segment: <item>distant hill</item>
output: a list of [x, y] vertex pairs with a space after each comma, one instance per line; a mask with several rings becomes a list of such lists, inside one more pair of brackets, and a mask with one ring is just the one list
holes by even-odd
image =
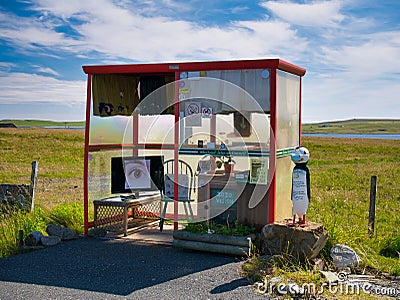
[[6, 119], [4, 120], [0, 120], [0, 124], [13, 124], [18, 127], [66, 127], [64, 128], [73, 127], [82, 127], [86, 126], [84, 121], [72, 122], [58, 122], [54, 121], [38, 120], [18, 120]]
[[[302, 125], [302, 129], [303, 133], [329, 133], [356, 134], [400, 134], [400, 119], [349, 119], [351, 120], [321, 122], [317, 123], [307, 123]], [[81, 127], [85, 126], [85, 121], [71, 122], [61, 122], [41, 120], [18, 120], [6, 119], [4, 120], [0, 120], [0, 124], [8, 124], [13, 124], [18, 127], [56, 127], [60, 128]]]
[[303, 133], [327, 133], [358, 134], [400, 134], [400, 119], [351, 119], [349, 120], [339, 121], [319, 122], [321, 123], [303, 124], [302, 129]]

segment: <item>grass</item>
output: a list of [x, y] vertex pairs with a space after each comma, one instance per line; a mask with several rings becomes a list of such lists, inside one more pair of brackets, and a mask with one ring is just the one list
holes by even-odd
[[81, 130], [65, 130], [33, 129], [8, 129], [4, 128], [0, 130], [0, 154], [1, 158], [0, 169], [0, 183], [19, 184], [29, 184], [31, 171], [31, 162], [35, 160], [39, 162], [38, 167], [38, 179], [35, 194], [35, 205], [44, 208], [51, 208], [61, 203], [82, 202], [83, 192], [83, 179], [84, 132]]
[[[398, 156], [400, 149], [400, 141], [364, 139], [363, 140], [353, 139], [305, 138], [303, 143], [311, 152], [309, 167], [311, 172], [311, 191], [312, 197], [308, 213], [310, 220], [324, 224], [329, 233], [328, 245], [323, 254], [327, 259], [329, 246], [338, 243], [344, 243], [355, 249], [367, 265], [383, 272], [400, 275], [400, 256], [392, 257], [398, 244], [400, 233], [400, 219], [399, 215], [400, 197], [400, 160]], [[375, 233], [373, 238], [369, 238], [368, 229], [370, 179], [372, 175], [377, 175], [378, 181]], [[389, 249], [390, 255], [382, 256], [386, 252], [382, 249]]]
[[19, 231], [23, 229], [24, 235], [24, 239], [30, 232], [38, 230], [44, 232], [47, 224], [44, 210], [40, 209], [36, 209], [33, 213], [28, 213], [18, 210], [11, 210], [7, 213], [2, 212], [0, 223], [0, 258], [3, 257], [18, 253], [18, 241]]
[[23, 120], [3, 119], [5, 120], [0, 120], [0, 124], [8, 123], [8, 124], [12, 123], [18, 127], [47, 127], [52, 126], [71, 127], [81, 127], [85, 126], [85, 122], [83, 121], [71, 122], [70, 121], [66, 122], [60, 122], [41, 120]]
[[74, 230], [78, 233], [83, 233], [84, 229], [83, 227], [84, 221], [83, 219], [84, 213], [83, 203], [72, 203], [68, 204], [60, 204], [50, 211], [48, 218], [49, 222], [61, 225], [70, 228]]
[[218, 224], [213, 222], [209, 222], [203, 221], [205, 222], [193, 223], [188, 223], [184, 229], [190, 232], [200, 234], [205, 234], [211, 232], [215, 234], [225, 235], [238, 236], [247, 236], [256, 232], [256, 229], [240, 224], [236, 222], [232, 225], [227, 222], [227, 224]]
[[327, 122], [310, 124], [303, 124], [303, 133], [317, 133], [322, 134], [326, 133], [349, 134], [400, 134], [400, 120], [390, 120], [386, 119], [382, 120], [364, 119], [351, 119], [353, 120]]
[[19, 230], [24, 230], [25, 237], [30, 231], [39, 230], [44, 232], [47, 225], [54, 222], [74, 229], [79, 233], [83, 231], [83, 154], [84, 132], [80, 130], [19, 129], [10, 129], [2, 128], [0, 132], [0, 183], [17, 184], [30, 184], [31, 162], [35, 160], [39, 162], [37, 184], [35, 192], [35, 212], [28, 214], [18, 211], [1, 215], [0, 222], [0, 257], [7, 256], [18, 252], [18, 248], [16, 242]]
[[[303, 145], [309, 149], [311, 154], [309, 165], [311, 176], [311, 187], [312, 197], [308, 213], [308, 220], [324, 224], [329, 233], [328, 244], [321, 255], [329, 261], [329, 246], [338, 243], [344, 243], [354, 248], [364, 261], [365, 265], [390, 274], [400, 275], [400, 260], [398, 254], [399, 250], [400, 224], [399, 210], [400, 202], [400, 140], [339, 139], [308, 137], [303, 139]], [[3, 252], [5, 239], [14, 245], [18, 229], [40, 229], [49, 222], [55, 221], [79, 231], [82, 225], [83, 181], [83, 162], [84, 132], [80, 130], [12, 129], [0, 129], [0, 183], [12, 183], [16, 184], [29, 183], [32, 160], [39, 160], [38, 180], [35, 198], [35, 213], [27, 215], [16, 215], [16, 220], [0, 219], [0, 241]], [[370, 178], [375, 174], [378, 178], [375, 236], [370, 238], [368, 232], [368, 215]], [[31, 220], [32, 224], [25, 224], [25, 219]], [[9, 228], [11, 233], [5, 233], [5, 228]]]
[[[310, 150], [310, 161], [308, 165], [311, 173], [311, 202], [307, 213], [309, 221], [321, 223], [327, 228], [329, 235], [328, 241], [320, 256], [328, 266], [331, 264], [329, 254], [331, 246], [338, 243], [349, 245], [359, 254], [364, 262], [358, 272], [368, 270], [375, 274], [385, 274], [400, 275], [400, 219], [399, 215], [400, 199], [400, 144], [400, 140], [348, 139], [305, 137], [302, 144]], [[286, 257], [277, 261], [264, 261], [257, 256], [244, 265], [243, 272], [249, 279], [267, 284], [272, 277], [280, 276], [283, 282], [295, 282], [300, 285], [306, 281], [320, 287], [322, 282], [318, 271], [312, 269], [311, 265], [297, 263]], [[371, 175], [377, 175], [378, 181], [376, 212], [375, 235], [371, 238], [368, 232], [368, 225], [370, 186]], [[321, 296], [343, 299], [353, 299], [357, 296], [361, 299], [378, 299], [366, 294], [339, 297], [328, 293]]]
[[1, 212], [0, 229], [0, 258], [19, 253], [21, 250], [18, 246], [19, 231], [22, 230], [24, 240], [29, 233], [38, 230], [45, 234], [46, 227], [50, 224], [58, 224], [75, 230], [78, 234], [83, 232], [83, 203], [70, 203], [68, 204], [60, 204], [51, 210], [47, 209], [37, 208], [31, 214], [24, 211], [11, 209]]

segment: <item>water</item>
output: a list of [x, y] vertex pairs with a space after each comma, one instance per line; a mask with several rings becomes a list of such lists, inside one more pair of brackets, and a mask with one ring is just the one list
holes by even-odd
[[400, 134], [308, 134], [306, 133], [301, 135], [304, 137], [319, 137], [340, 138], [351, 138], [370, 139], [383, 139], [396, 140], [400, 140]]

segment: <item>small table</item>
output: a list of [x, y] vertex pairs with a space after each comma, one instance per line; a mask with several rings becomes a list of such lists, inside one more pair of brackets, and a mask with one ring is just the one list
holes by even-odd
[[[93, 201], [94, 205], [94, 228], [107, 224], [113, 224], [117, 223], [122, 224], [124, 236], [127, 236], [128, 222], [129, 217], [134, 217], [134, 209], [139, 207], [156, 202], [159, 203], [161, 198], [159, 192], [155, 193], [145, 193], [142, 195], [140, 195], [136, 198], [126, 198], [119, 196], [97, 200]], [[130, 210], [132, 213], [130, 214]]]

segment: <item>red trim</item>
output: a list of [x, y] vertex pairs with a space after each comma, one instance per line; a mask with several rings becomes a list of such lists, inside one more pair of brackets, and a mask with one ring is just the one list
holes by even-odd
[[[292, 73], [301, 76], [305, 74], [306, 70], [302, 68], [280, 59], [260, 59], [258, 60], [248, 60], [226, 61], [214, 61], [192, 62], [171, 62], [167, 63], [145, 64], [115, 65], [91, 66], [83, 66], [83, 71], [88, 74], [132, 74], [134, 73], [143, 75], [143, 73], [156, 73], [160, 75], [160, 73], [168, 73], [172, 74], [174, 72], [202, 70], [222, 70], [245, 69], [257, 69], [261, 68], [278, 69]], [[176, 81], [180, 79], [175, 77]]]
[[277, 91], [278, 87], [277, 82], [277, 70], [272, 68], [270, 75], [270, 106], [271, 116], [270, 123], [274, 139], [270, 139], [270, 167], [273, 171], [273, 175], [270, 186], [269, 191], [269, 200], [268, 219], [268, 223], [274, 223], [276, 216], [276, 165], [276, 150], [277, 128]]
[[300, 76], [300, 80], [299, 103], [299, 146], [303, 145], [302, 144], [302, 79]]
[[179, 72], [175, 72], [175, 78], [174, 89], [175, 87], [174, 96], [174, 111], [175, 115], [174, 134], [174, 146], [175, 144], [174, 153], [174, 208], [174, 230], [178, 230], [178, 172], [179, 166], [178, 162], [179, 158], [179, 121], [180, 117], [179, 106]]
[[87, 83], [87, 94], [86, 113], [85, 136], [84, 160], [84, 235], [87, 236], [89, 226], [88, 217], [88, 166], [89, 144], [90, 124], [91, 90], [91, 76], [89, 73]]
[[211, 118], [210, 127], [210, 142], [216, 142], [216, 115], [213, 114]]
[[276, 68], [296, 75], [303, 76], [305, 75], [306, 71], [306, 69], [300, 67], [283, 60], [279, 60], [278, 67]]
[[[133, 145], [139, 145], [139, 131], [138, 133], [139, 125], [139, 116], [136, 114], [134, 114], [133, 117]], [[138, 155], [138, 147], [135, 147], [133, 150], [133, 155], [136, 156]]]

